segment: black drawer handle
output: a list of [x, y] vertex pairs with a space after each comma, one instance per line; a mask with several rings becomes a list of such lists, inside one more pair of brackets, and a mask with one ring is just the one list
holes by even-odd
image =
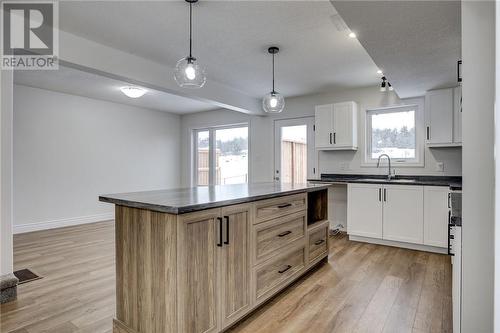
[[281, 209], [282, 208], [284, 208], [292, 206], [292, 204], [291, 203], [287, 203], [287, 204], [278, 205], [277, 207]]
[[319, 245], [325, 242], [325, 240], [323, 239], [319, 239], [321, 240], [317, 240], [314, 244], [315, 245]]
[[278, 233], [278, 237], [283, 237], [287, 235], [293, 233], [290, 231], [286, 231], [284, 232], [283, 232], [279, 234]]
[[223, 237], [223, 233], [222, 228], [223, 230], [222, 223], [222, 217], [217, 217], [219, 231], [219, 241], [217, 242], [217, 246], [220, 247], [222, 247], [223, 240], [222, 239]]
[[278, 271], [278, 273], [282, 274], [283, 273], [287, 271], [291, 268], [293, 267], [291, 265], [287, 265], [286, 268], [283, 269]]

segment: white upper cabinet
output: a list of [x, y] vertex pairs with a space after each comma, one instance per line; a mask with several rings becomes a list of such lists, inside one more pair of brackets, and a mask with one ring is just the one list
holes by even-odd
[[351, 101], [347, 102], [315, 106], [315, 143], [317, 149], [326, 150], [357, 150], [357, 104]]
[[451, 88], [428, 91], [425, 98], [425, 120], [426, 124], [425, 133], [426, 141], [427, 145], [436, 147], [459, 146], [461, 142], [461, 87]]
[[462, 91], [460, 86], [453, 89], [454, 99], [454, 107], [453, 130], [453, 138], [455, 143], [461, 143], [462, 141]]

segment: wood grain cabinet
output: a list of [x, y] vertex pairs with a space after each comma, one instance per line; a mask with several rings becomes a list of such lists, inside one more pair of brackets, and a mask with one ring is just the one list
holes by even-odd
[[182, 215], [179, 218], [177, 238], [177, 281], [178, 326], [179, 332], [191, 332], [195, 333], [208, 332], [219, 332], [219, 316], [219, 271], [218, 266], [220, 257], [219, 245], [223, 242], [219, 231], [222, 225], [220, 208]]
[[[281, 197], [181, 214], [172, 214], [116, 205], [116, 253], [117, 313], [113, 326], [113, 332], [146, 333], [208, 333], [224, 331], [269, 298], [284, 288], [313, 266], [307, 255], [311, 254], [316, 262], [327, 256], [327, 229], [320, 230], [320, 225], [316, 225], [314, 234], [309, 236], [307, 226], [307, 193], [301, 193]], [[308, 247], [307, 238], [313, 242]]]
[[251, 305], [250, 282], [250, 246], [249, 237], [250, 205], [237, 205], [222, 208], [223, 228], [223, 241], [220, 250], [220, 282], [221, 302], [220, 307], [222, 319], [222, 327], [226, 327], [233, 323], [244, 315], [249, 309]]

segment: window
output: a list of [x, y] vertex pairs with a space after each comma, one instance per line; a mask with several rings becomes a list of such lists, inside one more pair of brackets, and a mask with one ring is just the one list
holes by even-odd
[[228, 126], [194, 130], [193, 132], [194, 142], [194, 164], [193, 184], [199, 186], [214, 184], [214, 185], [248, 183], [248, 125], [234, 125]]
[[366, 155], [366, 163], [375, 163], [381, 154], [387, 154], [395, 164], [399, 163], [404, 164], [418, 164], [420, 161], [420, 145], [417, 139], [417, 114], [418, 110], [417, 106], [406, 106], [372, 110], [367, 110], [366, 126], [367, 130], [366, 137], [367, 146]]

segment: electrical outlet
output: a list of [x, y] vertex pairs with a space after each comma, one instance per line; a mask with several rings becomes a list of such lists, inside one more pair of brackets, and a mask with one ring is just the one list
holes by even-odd
[[341, 170], [349, 170], [349, 163], [347, 162], [342, 162], [340, 166]]
[[436, 171], [443, 172], [444, 172], [444, 163], [442, 162], [437, 162], [436, 165]]

